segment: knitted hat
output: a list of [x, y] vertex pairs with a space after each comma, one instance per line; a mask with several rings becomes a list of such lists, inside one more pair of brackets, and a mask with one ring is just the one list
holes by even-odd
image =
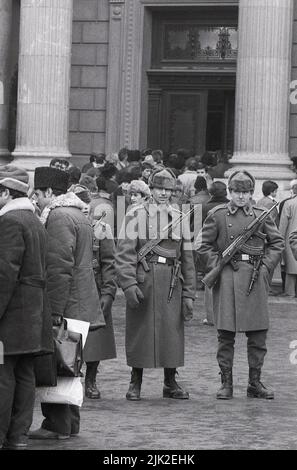
[[166, 168], [168, 169], [158, 169], [153, 172], [150, 176], [149, 180], [149, 184], [150, 188], [157, 188], [173, 190], [175, 189], [176, 182], [176, 178], [174, 174], [171, 170], [172, 169]]
[[152, 194], [151, 193], [149, 187], [144, 181], [138, 180], [133, 180], [129, 185], [128, 189], [128, 193], [130, 194], [134, 192], [135, 193], [141, 193], [143, 196], [148, 197]]
[[68, 190], [68, 192], [72, 192], [78, 196], [81, 200], [87, 204], [89, 204], [91, 201], [91, 197], [90, 192], [88, 188], [80, 184], [73, 184]]
[[69, 179], [69, 175], [67, 172], [60, 170], [56, 168], [46, 167], [38, 167], [35, 169], [34, 180], [34, 188], [44, 190], [48, 188], [52, 188], [54, 190], [59, 190], [66, 194], [68, 186]]
[[92, 193], [96, 193], [97, 191], [97, 186], [95, 180], [91, 176], [83, 174], [80, 179], [79, 184], [86, 187]]
[[5, 165], [0, 167], [0, 184], [8, 189], [16, 190], [22, 193], [27, 194], [29, 190], [29, 186], [28, 181], [29, 181], [29, 177], [28, 173], [24, 170], [16, 167], [12, 165]]
[[241, 171], [237, 170], [239, 171], [234, 172], [229, 178], [228, 183], [228, 189], [231, 190], [238, 192], [246, 192], [253, 191], [255, 187], [255, 179], [250, 173], [245, 170]]

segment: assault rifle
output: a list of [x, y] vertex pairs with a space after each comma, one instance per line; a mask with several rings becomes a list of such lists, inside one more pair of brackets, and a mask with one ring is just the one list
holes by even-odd
[[161, 236], [156, 239], [148, 241], [139, 251], [137, 254], [137, 262], [142, 264], [145, 271], [147, 272], [149, 271], [149, 267], [146, 261], [146, 257], [154, 248], [160, 244], [162, 240], [166, 239], [170, 235], [171, 235], [175, 227], [176, 227], [180, 224], [195, 211], [196, 207], [194, 205], [191, 209], [184, 214], [182, 212], [176, 220], [172, 221], [161, 230]]
[[240, 235], [227, 247], [222, 254], [218, 264], [208, 273], [204, 277], [202, 281], [208, 288], [212, 288], [216, 283], [223, 269], [232, 259], [235, 254], [240, 251], [242, 247], [246, 242], [258, 229], [261, 223], [263, 223], [273, 210], [277, 207], [278, 203], [275, 203], [269, 210], [264, 212], [251, 222], [248, 226], [244, 228]]

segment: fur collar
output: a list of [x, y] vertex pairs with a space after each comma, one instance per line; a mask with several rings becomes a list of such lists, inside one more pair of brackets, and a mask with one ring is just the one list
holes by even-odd
[[35, 209], [33, 205], [27, 197], [21, 197], [23, 198], [18, 198], [10, 200], [0, 211], [0, 216], [2, 216], [7, 213], [12, 211], [19, 210], [29, 210], [35, 213]]
[[53, 198], [53, 199], [50, 204], [46, 207], [44, 209], [42, 213], [40, 218], [41, 222], [45, 225], [47, 221], [51, 211], [52, 210], [56, 208], [67, 207], [75, 207], [81, 210], [82, 211], [86, 210], [87, 206], [87, 205], [72, 192], [67, 192], [67, 193]]

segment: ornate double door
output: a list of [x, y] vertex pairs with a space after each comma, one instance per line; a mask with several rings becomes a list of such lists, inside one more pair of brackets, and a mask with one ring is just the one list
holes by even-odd
[[189, 89], [186, 82], [183, 87], [160, 87], [152, 86], [149, 90], [148, 142], [150, 148], [161, 148], [164, 152], [174, 153], [180, 148], [189, 149], [193, 154], [202, 155], [205, 151], [214, 152], [221, 152], [225, 154], [233, 154], [234, 114], [235, 90], [229, 87], [220, 89], [195, 87]]

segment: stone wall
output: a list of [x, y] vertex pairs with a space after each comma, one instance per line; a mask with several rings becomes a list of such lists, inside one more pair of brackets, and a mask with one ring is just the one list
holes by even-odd
[[[291, 104], [290, 113], [290, 143], [289, 147], [290, 157], [297, 156], [297, 104]], [[294, 11], [293, 34], [292, 58], [292, 80], [297, 80], [297, 0], [294, 0]]]
[[105, 148], [106, 108], [107, 76], [108, 52], [109, 10], [109, 0], [74, 0], [72, 60], [70, 106], [70, 151], [77, 162], [86, 160], [91, 151], [103, 152]]

